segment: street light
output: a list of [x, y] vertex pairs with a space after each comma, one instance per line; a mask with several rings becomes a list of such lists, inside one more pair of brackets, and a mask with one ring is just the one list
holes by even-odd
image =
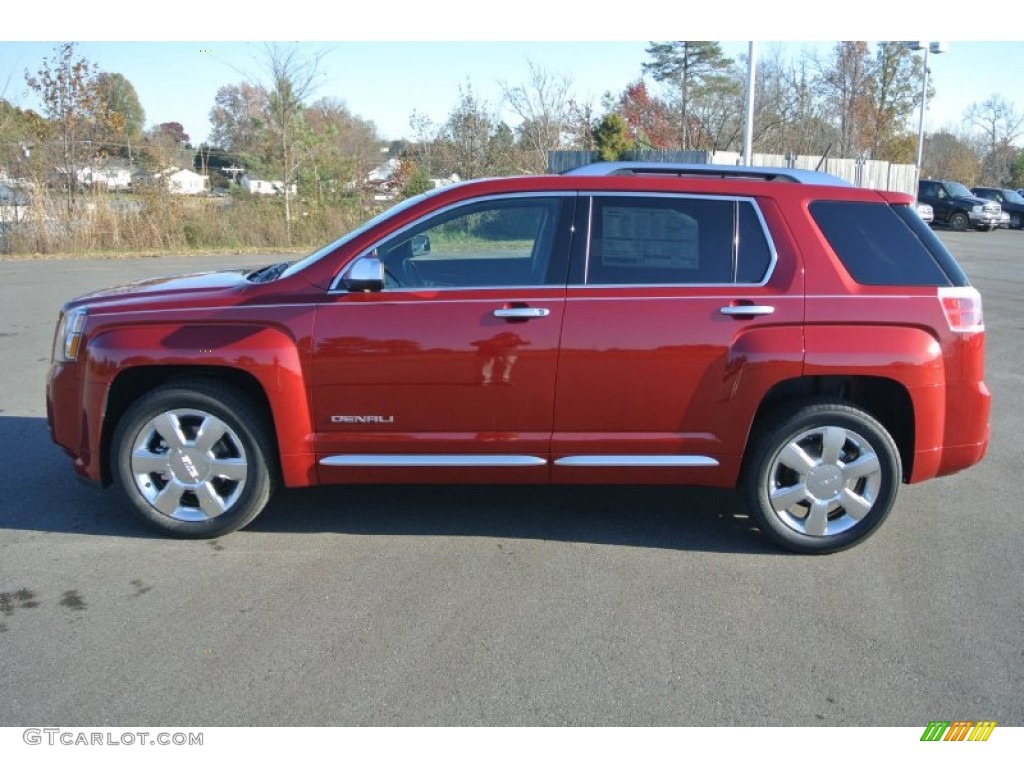
[[948, 51], [948, 43], [939, 41], [932, 42], [920, 41], [906, 41], [907, 47], [912, 51], [924, 50], [922, 91], [915, 172], [916, 181], [920, 182], [922, 167], [924, 131], [924, 123], [926, 107], [928, 78], [929, 74], [928, 63], [929, 52], [937, 55]]

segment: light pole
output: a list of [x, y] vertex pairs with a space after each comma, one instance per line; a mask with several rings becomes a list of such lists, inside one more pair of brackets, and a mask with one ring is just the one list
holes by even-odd
[[924, 125], [927, 97], [927, 90], [929, 73], [928, 64], [929, 53], [939, 54], [944, 53], [948, 50], [948, 43], [939, 41], [934, 42], [918, 41], [907, 41], [908, 48], [912, 51], [924, 50], [922, 91], [915, 171], [916, 182], [920, 182], [922, 167], [923, 155]]
[[748, 68], [745, 122], [743, 152], [742, 164], [746, 166], [751, 166], [754, 111], [754, 92], [756, 72], [756, 45], [755, 41], [750, 41], [748, 51]]

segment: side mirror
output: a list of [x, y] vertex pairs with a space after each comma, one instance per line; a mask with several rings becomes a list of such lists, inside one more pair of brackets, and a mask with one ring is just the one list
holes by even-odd
[[420, 256], [430, 252], [430, 240], [428, 236], [424, 235], [415, 235], [411, 241], [411, 246], [412, 256]]
[[367, 256], [356, 261], [347, 271], [342, 279], [342, 283], [348, 292], [378, 292], [384, 289], [385, 276], [383, 264], [377, 257]]

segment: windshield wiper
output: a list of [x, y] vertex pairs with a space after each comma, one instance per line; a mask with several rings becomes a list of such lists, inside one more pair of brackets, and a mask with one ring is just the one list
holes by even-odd
[[290, 266], [291, 262], [283, 262], [256, 270], [248, 275], [246, 278], [252, 282], [261, 283], [272, 281], [277, 278]]

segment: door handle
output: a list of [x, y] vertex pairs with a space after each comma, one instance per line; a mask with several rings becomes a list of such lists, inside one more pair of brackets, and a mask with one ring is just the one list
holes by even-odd
[[770, 305], [756, 305], [751, 304], [747, 305], [733, 305], [725, 306], [720, 308], [720, 313], [729, 316], [752, 316], [769, 315], [775, 312], [775, 307]]
[[513, 307], [511, 308], [501, 308], [493, 311], [494, 317], [509, 319], [524, 319], [545, 317], [550, 314], [550, 310], [546, 308], [522, 307]]

